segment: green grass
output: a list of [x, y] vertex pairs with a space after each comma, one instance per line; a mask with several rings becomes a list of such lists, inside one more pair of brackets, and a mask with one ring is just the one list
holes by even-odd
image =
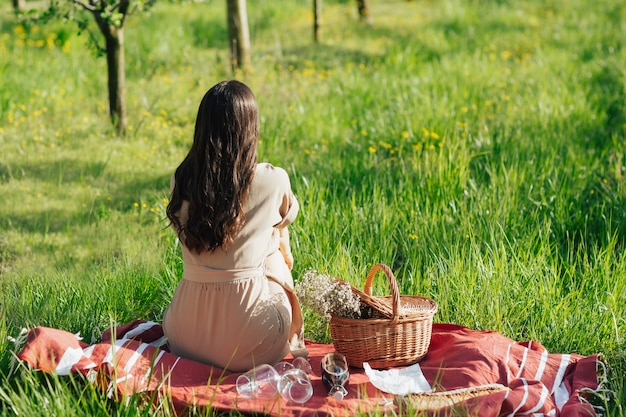
[[[310, 1], [248, 2], [255, 70], [236, 75], [255, 90], [262, 115], [260, 158], [286, 168], [302, 207], [292, 231], [296, 279], [311, 267], [361, 286], [370, 267], [380, 261], [393, 267], [403, 293], [429, 296], [440, 304], [435, 320], [497, 331], [517, 340], [536, 339], [552, 352], [603, 353], [608, 367], [610, 389], [607, 416], [623, 416], [626, 397], [626, 196], [625, 184], [626, 116], [626, 7], [619, 1], [370, 0], [374, 25], [359, 24], [353, 2], [325, 1], [321, 43], [313, 44]], [[0, 14], [0, 305], [0, 415], [154, 415], [154, 409], [110, 405], [105, 396], [79, 381], [21, 373], [7, 377], [13, 347], [5, 336], [16, 336], [23, 327], [45, 325], [82, 333], [87, 340], [98, 329], [140, 318], [159, 320], [180, 277], [181, 263], [173, 234], [163, 220], [170, 174], [189, 149], [198, 102], [208, 87], [230, 75], [223, 1], [183, 4], [159, 3], [149, 14], [133, 16], [126, 26], [127, 96], [130, 129], [125, 138], [116, 137], [107, 117], [106, 62], [94, 56], [71, 24], [31, 25], [16, 22], [7, 3]], [[306, 311], [307, 338], [329, 342], [328, 329], [312, 312]], [[377, 291], [386, 291], [381, 274]]]

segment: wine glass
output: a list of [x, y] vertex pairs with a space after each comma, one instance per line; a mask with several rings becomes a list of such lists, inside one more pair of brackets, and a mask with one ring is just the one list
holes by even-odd
[[301, 404], [309, 400], [313, 394], [313, 388], [308, 374], [312, 372], [311, 366], [306, 358], [296, 357], [292, 363], [285, 361], [278, 362], [274, 367], [280, 376], [278, 384], [278, 390], [282, 397], [287, 400], [296, 402]]
[[274, 367], [268, 364], [262, 364], [238, 376], [236, 383], [237, 392], [244, 397], [248, 398], [255, 397], [271, 397], [275, 395], [278, 389], [278, 385], [280, 380], [280, 375]]

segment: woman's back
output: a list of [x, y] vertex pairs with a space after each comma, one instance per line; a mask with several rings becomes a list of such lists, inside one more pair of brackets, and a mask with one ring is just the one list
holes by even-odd
[[[196, 253], [183, 245], [184, 275], [164, 316], [163, 327], [173, 352], [185, 357], [237, 371], [249, 369], [259, 363], [273, 363], [282, 359], [289, 351], [289, 337], [293, 319], [292, 307], [283, 287], [268, 278], [279, 281], [288, 287], [293, 287], [292, 275], [279, 251], [279, 227], [287, 227], [298, 214], [298, 203], [291, 191], [288, 175], [283, 169], [267, 164], [258, 164], [244, 210], [246, 221], [226, 250], [219, 248], [211, 252]], [[179, 217], [184, 226], [186, 205], [182, 205]]]
[[[194, 265], [199, 265], [216, 269], [236, 269], [261, 267], [267, 256], [278, 250], [279, 242], [279, 236], [277, 227], [284, 227], [291, 223], [296, 218], [299, 208], [297, 200], [292, 194], [288, 174], [281, 168], [275, 167], [267, 163], [260, 163], [257, 167], [247, 200], [244, 206], [245, 223], [232, 242], [226, 250], [219, 248], [212, 252], [197, 253], [189, 250], [183, 246], [183, 253], [185, 264]], [[179, 217], [184, 223], [186, 204], [183, 204]]]

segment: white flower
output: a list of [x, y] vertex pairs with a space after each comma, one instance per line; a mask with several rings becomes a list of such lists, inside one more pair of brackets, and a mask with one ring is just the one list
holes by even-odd
[[327, 318], [334, 316], [346, 318], [356, 318], [360, 317], [361, 311], [361, 304], [359, 296], [352, 292], [350, 284], [332, 279], [330, 276], [324, 275], [312, 269], [305, 272], [300, 281], [295, 284], [295, 292], [301, 303]]

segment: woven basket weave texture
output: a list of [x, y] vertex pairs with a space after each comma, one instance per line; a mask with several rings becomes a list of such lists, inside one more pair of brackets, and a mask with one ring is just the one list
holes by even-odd
[[[366, 361], [372, 368], [388, 368], [413, 364], [423, 358], [427, 353], [431, 338], [433, 318], [438, 309], [437, 303], [430, 298], [418, 296], [400, 296], [396, 279], [390, 268], [384, 264], [376, 264], [370, 269], [363, 292], [351, 286], [352, 290], [358, 295], [363, 303], [380, 313], [382, 318], [351, 319], [333, 316], [330, 321], [330, 331], [335, 349], [346, 357], [351, 366], [362, 368]], [[378, 271], [384, 272], [388, 279], [391, 290], [391, 296], [372, 296], [373, 280]]]

